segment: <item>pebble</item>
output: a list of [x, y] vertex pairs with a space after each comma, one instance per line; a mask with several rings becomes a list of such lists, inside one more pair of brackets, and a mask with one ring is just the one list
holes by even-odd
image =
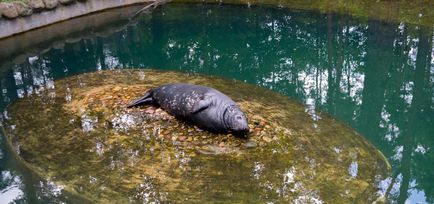
[[244, 146], [247, 148], [253, 148], [257, 147], [257, 143], [255, 141], [251, 140], [250, 140], [246, 142], [245, 141]]
[[145, 113], [150, 114], [154, 114], [155, 112], [155, 110], [151, 108], [149, 108], [145, 110]]
[[186, 138], [187, 140], [187, 137], [185, 136], [179, 136], [178, 139], [180, 142], [184, 142]]
[[265, 137], [262, 137], [262, 140], [268, 143], [272, 141], [273, 140], [269, 137], [267, 136], [263, 136]]
[[[144, 128], [156, 127], [157, 124], [162, 125], [161, 131], [155, 131], [154, 136], [163, 141], [186, 146], [193, 148], [204, 154], [217, 154], [228, 153], [241, 147], [246, 149], [251, 148], [261, 147], [272, 141], [275, 136], [275, 132], [268, 121], [257, 115], [251, 119], [249, 125], [250, 131], [248, 140], [241, 139], [231, 134], [224, 134], [216, 136], [211, 135], [195, 126], [182, 122], [177, 121], [163, 109], [150, 106], [134, 109], [128, 109], [127, 113], [131, 115], [135, 113], [142, 119], [138, 123], [142, 124], [136, 126], [146, 125]], [[125, 110], [124, 106], [132, 101], [125, 98], [136, 98], [137, 92], [127, 96], [123, 93], [126, 88], [122, 86], [114, 86], [101, 93], [97, 93], [86, 99], [89, 104], [95, 104], [88, 107], [94, 110], [105, 110], [104, 114], [114, 113]], [[206, 146], [204, 150], [202, 145]]]

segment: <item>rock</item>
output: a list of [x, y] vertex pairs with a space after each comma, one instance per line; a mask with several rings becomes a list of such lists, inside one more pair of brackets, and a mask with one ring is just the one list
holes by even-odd
[[29, 4], [33, 9], [33, 11], [40, 11], [44, 9], [45, 8], [45, 4], [44, 4], [43, 0], [29, 0]]
[[197, 149], [197, 152], [201, 154], [208, 155], [213, 155], [226, 154], [235, 153], [239, 151], [239, 149], [234, 147], [220, 147], [217, 145], [203, 145], [201, 149]]
[[64, 5], [68, 5], [74, 3], [75, 0], [59, 0], [60, 3]]
[[13, 2], [14, 5], [20, 17], [21, 16], [28, 16], [32, 14], [33, 12], [32, 7], [29, 5], [22, 2]]
[[154, 114], [155, 113], [155, 109], [151, 108], [147, 108], [145, 111], [145, 113], [150, 114]]
[[257, 144], [255, 141], [251, 140], [250, 140], [245, 143], [244, 144], [245, 147], [248, 148], [254, 148], [258, 145]]
[[43, 0], [46, 8], [49, 9], [53, 9], [57, 7], [58, 5], [58, 1], [56, 0]]
[[264, 141], [268, 143], [272, 141], [272, 138], [265, 136], [261, 139]]
[[15, 18], [19, 16], [19, 14], [13, 3], [0, 3], [0, 13], [6, 18], [11, 19]]
[[[117, 86], [113, 88], [113, 89], [111, 90], [116, 92], [121, 90], [122, 88], [119, 86]], [[72, 0], [59, 0], [60, 3], [65, 4], [63, 3], [62, 2], [68, 1], [72, 2]]]
[[187, 137], [185, 136], [182, 136], [178, 137], [178, 139], [180, 142], [184, 142], [185, 141]]

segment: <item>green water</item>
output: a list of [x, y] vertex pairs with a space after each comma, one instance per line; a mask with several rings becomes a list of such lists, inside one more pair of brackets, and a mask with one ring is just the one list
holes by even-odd
[[[163, 70], [176, 70], [189, 73], [199, 73], [244, 81], [274, 90], [305, 104], [307, 113], [326, 112], [360, 132], [387, 157], [393, 168], [391, 177], [383, 181], [381, 189], [392, 202], [434, 203], [433, 169], [434, 165], [434, 73], [433, 28], [403, 23], [358, 19], [338, 15], [264, 7], [201, 5], [167, 5], [150, 13], [144, 14], [130, 22], [120, 20], [98, 26], [85, 27], [78, 32], [65, 33], [60, 37], [51, 37], [52, 32], [46, 32], [42, 35], [16, 39], [14, 46], [7, 46], [10, 42], [0, 41], [2, 49], [0, 56], [1, 77], [0, 84], [2, 90], [1, 103], [2, 111], [12, 100], [37, 93], [40, 87], [51, 88], [54, 80], [81, 73], [110, 69], [145, 68], [151, 67]], [[37, 203], [56, 198], [57, 188], [49, 181], [41, 180], [26, 170], [14, 159], [2, 140], [0, 198], [10, 201]]]

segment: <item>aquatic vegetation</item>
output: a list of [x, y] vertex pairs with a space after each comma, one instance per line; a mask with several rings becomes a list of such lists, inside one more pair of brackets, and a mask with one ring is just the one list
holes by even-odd
[[[337, 202], [372, 201], [382, 198], [377, 192], [377, 185], [387, 175], [390, 168], [382, 154], [352, 129], [322, 113], [309, 112], [306, 107], [281, 95], [266, 89], [240, 82], [211, 77], [173, 72], [161, 72], [149, 70], [119, 70], [96, 72], [78, 75], [55, 81], [51, 88], [37, 90], [31, 95], [21, 98], [9, 106], [4, 128], [9, 144], [28, 168], [57, 185], [59, 189], [82, 197], [92, 202], [116, 203], [162, 201], [182, 201], [195, 202], [217, 200], [221, 202], [283, 202], [294, 201], [318, 203], [333, 201]], [[234, 99], [248, 116], [251, 130], [247, 139], [204, 131], [176, 119], [157, 107], [148, 106], [130, 109], [124, 108], [130, 100], [140, 96], [150, 88], [171, 82], [186, 82], [214, 87]]]
[[[434, 2], [430, 0], [402, 1], [386, 0], [356, 0], [351, 1], [329, 0], [317, 0], [313, 1], [297, 0], [218, 0], [203, 0], [199, 2], [214, 3], [234, 4], [257, 5], [269, 5], [284, 8], [319, 11], [323, 13], [335, 13], [370, 19], [417, 24], [422, 25], [430, 26], [434, 25], [434, 12], [433, 10]], [[197, 0], [175, 0], [174, 2], [184, 3], [189, 2], [198, 2]]]

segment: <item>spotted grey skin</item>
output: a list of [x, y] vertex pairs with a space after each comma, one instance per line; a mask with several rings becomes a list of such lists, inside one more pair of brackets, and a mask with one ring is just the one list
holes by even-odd
[[175, 84], [169, 84], [150, 90], [141, 98], [135, 101], [127, 107], [129, 108], [145, 104], [153, 104], [162, 107], [164, 110], [178, 118], [190, 121], [201, 128], [209, 131], [226, 133], [228, 132], [232, 132], [236, 134], [242, 134], [247, 133], [249, 129], [246, 116], [245, 115], [236, 104], [236, 103], [227, 96], [220, 92], [212, 88], [203, 86], [179, 83]]

